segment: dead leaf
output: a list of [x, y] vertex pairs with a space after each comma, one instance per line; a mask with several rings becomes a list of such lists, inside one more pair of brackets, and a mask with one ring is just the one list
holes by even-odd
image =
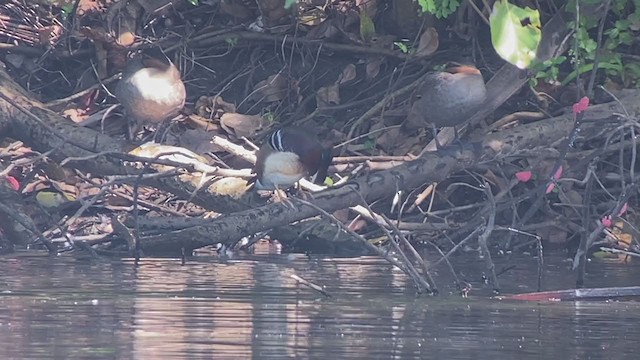
[[236, 112], [236, 108], [235, 104], [227, 102], [220, 96], [206, 97], [208, 96], [202, 96], [195, 102], [195, 113], [201, 117], [212, 119], [218, 118], [224, 113], [230, 112], [231, 113]]
[[228, 133], [238, 137], [253, 137], [256, 133], [263, 125], [263, 120], [261, 115], [251, 115], [236, 113], [225, 113], [220, 117], [220, 122], [224, 130]]
[[318, 108], [337, 105], [340, 104], [339, 84], [336, 83], [331, 85], [319, 88], [316, 93], [316, 99]]
[[71, 185], [61, 181], [55, 181], [51, 180], [51, 184], [54, 189], [58, 190], [58, 192], [62, 194], [68, 200], [72, 201], [76, 199], [78, 194], [78, 190], [76, 186], [75, 185]]
[[40, 43], [46, 47], [50, 48], [56, 45], [60, 40], [64, 30], [61, 26], [55, 24], [50, 26], [45, 27], [38, 30], [39, 31]]
[[[129, 154], [141, 157], [148, 158], [161, 159], [187, 165], [209, 164], [208, 163], [207, 159], [187, 149], [175, 146], [164, 145], [152, 142], [148, 142], [130, 151]], [[173, 166], [154, 164], [150, 166], [158, 171], [167, 171], [173, 169]]]
[[208, 190], [211, 192], [216, 194], [227, 195], [237, 198], [242, 195], [246, 193], [248, 184], [247, 180], [245, 179], [233, 177], [225, 177], [218, 180], [209, 186]]
[[355, 79], [357, 74], [356, 67], [354, 64], [348, 64], [343, 70], [338, 79], [337, 83], [339, 84], [343, 84], [351, 81]]
[[48, 180], [46, 180], [42, 177], [39, 177], [35, 179], [35, 180], [25, 184], [22, 192], [25, 194], [30, 194], [30, 193], [48, 189], [50, 189], [50, 186]]
[[304, 7], [303, 9], [299, 9], [298, 14], [298, 24], [306, 26], [318, 26], [328, 18], [325, 11], [322, 7], [312, 6], [304, 6], [308, 4], [299, 3], [299, 7]]
[[367, 222], [366, 221], [362, 219], [358, 219], [358, 220], [351, 222], [348, 226], [349, 230], [356, 232], [358, 232], [367, 226]]
[[[403, 133], [399, 128], [395, 127], [380, 133], [380, 135], [376, 139], [376, 145], [380, 148], [384, 150], [386, 154], [393, 155], [404, 155], [411, 151], [413, 147], [416, 143], [419, 143], [418, 138], [410, 137]], [[376, 124], [379, 129], [384, 124]], [[370, 129], [373, 130], [374, 126]]]
[[255, 85], [254, 90], [255, 92], [253, 97], [258, 101], [271, 102], [275, 102], [283, 100], [286, 96], [289, 90], [290, 82], [285, 75], [279, 74], [269, 76], [266, 80], [261, 81]]
[[488, 170], [484, 172], [483, 177], [484, 177], [492, 184], [497, 187], [498, 191], [501, 191], [507, 188], [508, 184], [508, 181], [507, 181], [501, 176], [496, 175], [493, 171], [489, 170]]
[[415, 56], [426, 57], [430, 56], [436, 52], [439, 46], [439, 42], [438, 33], [436, 29], [432, 27], [428, 27], [423, 33], [420, 37], [419, 43]]
[[99, 186], [95, 186], [91, 184], [83, 182], [81, 182], [75, 185], [78, 189], [78, 198], [82, 199], [92, 197], [97, 195], [101, 193], [101, 190]]
[[87, 119], [87, 115], [86, 112], [81, 110], [77, 108], [68, 108], [70, 109], [65, 109], [62, 113], [62, 115], [66, 117], [75, 123], [80, 123]]
[[119, 1], [110, 6], [107, 15], [107, 20], [108, 28], [116, 35], [115, 38], [117, 43], [122, 46], [127, 47], [131, 46], [135, 40], [137, 25], [137, 19], [141, 18], [142, 6], [138, 3], [134, 1]]
[[366, 75], [367, 79], [372, 79], [378, 76], [382, 62], [384, 61], [384, 57], [367, 57], [366, 62]]
[[47, 176], [50, 180], [57, 181], [62, 181], [67, 177], [67, 173], [64, 168], [57, 163], [52, 161], [46, 161], [43, 167], [43, 171]]

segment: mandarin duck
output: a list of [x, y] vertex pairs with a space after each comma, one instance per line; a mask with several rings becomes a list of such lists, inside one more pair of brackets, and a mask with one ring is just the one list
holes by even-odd
[[[414, 102], [406, 119], [401, 126], [404, 131], [413, 131], [426, 126], [431, 126], [437, 147], [441, 147], [437, 139], [437, 127], [455, 127], [463, 123], [476, 113], [484, 103], [486, 98], [486, 88], [481, 72], [473, 66], [456, 64], [454, 63], [441, 72], [435, 72], [427, 74], [424, 81], [417, 91], [421, 97]], [[456, 131], [454, 135], [458, 136]]]
[[186, 95], [186, 90], [179, 71], [173, 63], [157, 48], [149, 48], [134, 56], [125, 66], [121, 79], [116, 88], [115, 96], [122, 105], [133, 124], [130, 134], [133, 138], [139, 129], [146, 124], [154, 124], [158, 125], [176, 116], [184, 106]]
[[332, 149], [324, 148], [318, 140], [312, 133], [299, 128], [290, 127], [277, 130], [270, 135], [257, 153], [254, 171], [256, 175], [253, 180], [256, 190], [270, 190], [287, 189], [305, 177], [310, 177], [314, 183], [320, 184], [325, 181], [328, 168], [332, 160]]

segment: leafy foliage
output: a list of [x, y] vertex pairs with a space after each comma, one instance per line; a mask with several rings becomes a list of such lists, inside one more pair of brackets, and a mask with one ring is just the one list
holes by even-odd
[[[633, 51], [634, 42], [640, 35], [640, 0], [612, 0], [608, 19], [605, 23], [603, 35], [603, 43], [599, 57], [598, 68], [603, 69], [606, 77], [618, 77], [625, 86], [640, 86], [640, 67], [633, 56], [626, 56]], [[595, 12], [585, 12], [580, 18], [578, 30], [575, 34], [578, 46], [578, 53], [572, 48], [569, 53], [573, 57], [579, 57], [586, 64], [577, 71], [573, 71], [562, 83], [566, 83], [574, 78], [580, 73], [591, 71], [596, 56], [599, 19]], [[582, 6], [595, 6], [600, 5], [602, 1], [588, 0], [583, 0]], [[567, 9], [575, 11], [575, 6], [568, 5]], [[575, 28], [575, 22], [569, 25]]]
[[458, 8], [460, 4], [460, 0], [417, 0], [420, 6], [423, 13], [430, 13], [434, 15], [438, 18], [445, 18], [449, 16], [454, 13]]

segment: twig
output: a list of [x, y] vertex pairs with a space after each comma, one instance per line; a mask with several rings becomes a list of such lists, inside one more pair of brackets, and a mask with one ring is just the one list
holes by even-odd
[[387, 95], [362, 115], [352, 124], [347, 137], [349, 139], [353, 138], [353, 135], [358, 127], [366, 120], [373, 117], [377, 113], [382, 111], [388, 102], [396, 98], [404, 95], [412, 91], [424, 80], [422, 76], [410, 84], [391, 93]]
[[636, 257], [640, 258], [640, 254], [633, 252], [625, 250], [612, 248], [606, 247], [600, 247], [599, 251], [616, 254], [621, 254], [629, 256]]
[[111, 76], [83, 90], [64, 98], [53, 100], [44, 104], [45, 107], [49, 108], [57, 106], [66, 104], [83, 96], [94, 90], [102, 87], [106, 84], [108, 84], [118, 79], [121, 75], [121, 72]]
[[314, 209], [327, 218], [333, 223], [341, 229], [358, 240], [368, 248], [373, 251], [393, 265], [397, 267], [402, 271], [408, 276], [413, 279], [412, 275], [409, 271], [407, 267], [383, 251], [378, 247], [372, 244], [363, 237], [347, 227], [341, 222], [331, 214], [316, 205], [312, 203], [299, 198], [293, 198], [292, 200], [301, 204], [306, 205]]
[[332, 295], [329, 293], [322, 287], [306, 280], [295, 274], [291, 274], [290, 277], [295, 280], [304, 285], [320, 293], [326, 297], [328, 298], [332, 298]]
[[[326, 41], [312, 40], [302, 38], [283, 35], [275, 35], [244, 31], [233, 31], [221, 35], [204, 33], [187, 40], [187, 43], [195, 47], [200, 46], [204, 46], [209, 47], [214, 44], [227, 42], [229, 38], [234, 38], [255, 41], [274, 41], [282, 45], [286, 44], [288, 45], [303, 44], [309, 46], [321, 47], [328, 50], [338, 51], [342, 52], [380, 55], [407, 61], [420, 61], [425, 59], [411, 54], [406, 54], [399, 51], [388, 50], [383, 48], [331, 43]], [[167, 52], [178, 46], [178, 44], [167, 48]]]
[[[413, 281], [419, 289], [423, 288], [433, 295], [437, 294], [437, 289], [429, 272], [425, 262], [417, 253], [402, 234], [398, 228], [383, 214], [381, 215], [388, 226], [394, 230], [396, 237], [385, 227], [379, 224], [379, 227], [386, 235], [392, 247], [402, 258], [407, 269], [411, 272]], [[407, 246], [412, 251], [412, 255], [416, 258], [424, 270], [424, 275], [426, 279], [424, 279], [413, 265], [413, 263], [399, 246], [395, 239], [397, 237], [403, 241], [403, 245]], [[370, 213], [373, 217], [374, 212], [360, 193], [356, 192], [360, 198], [364, 206]]]
[[495, 266], [492, 260], [488, 245], [488, 240], [495, 227], [496, 204], [489, 184], [484, 182], [485, 193], [488, 198], [490, 206], [489, 217], [487, 224], [482, 234], [479, 236], [478, 241], [482, 252], [487, 269], [490, 273], [490, 278], [495, 292], [499, 293], [500, 286], [495, 271]]

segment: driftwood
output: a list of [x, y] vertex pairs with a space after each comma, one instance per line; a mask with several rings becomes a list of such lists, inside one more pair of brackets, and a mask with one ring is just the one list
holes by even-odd
[[[487, 162], [532, 151], [540, 147], [545, 148], [567, 136], [573, 127], [573, 115], [569, 113], [562, 116], [552, 118], [525, 125], [506, 131], [489, 135], [454, 155], [445, 155], [434, 153], [427, 153], [420, 158], [388, 170], [373, 172], [339, 187], [314, 194], [313, 204], [329, 212], [360, 204], [363, 197], [368, 203], [383, 198], [391, 198], [397, 191], [416, 188], [426, 183], [437, 182], [445, 179], [454, 173], [471, 167], [481, 162]], [[311, 207], [299, 204], [295, 209], [276, 203], [231, 214], [211, 220], [209, 224], [196, 226], [165, 234], [143, 238], [142, 243], [147, 252], [157, 252], [176, 251], [183, 247], [188, 250], [218, 243], [231, 243], [244, 236], [318, 215], [317, 211]], [[640, 113], [640, 104], [637, 100], [640, 93], [633, 91], [627, 93], [617, 102], [603, 104], [590, 107], [585, 116], [582, 134], [592, 134], [601, 132], [604, 124], [617, 124], [617, 113], [624, 113], [623, 108], [630, 113]]]

